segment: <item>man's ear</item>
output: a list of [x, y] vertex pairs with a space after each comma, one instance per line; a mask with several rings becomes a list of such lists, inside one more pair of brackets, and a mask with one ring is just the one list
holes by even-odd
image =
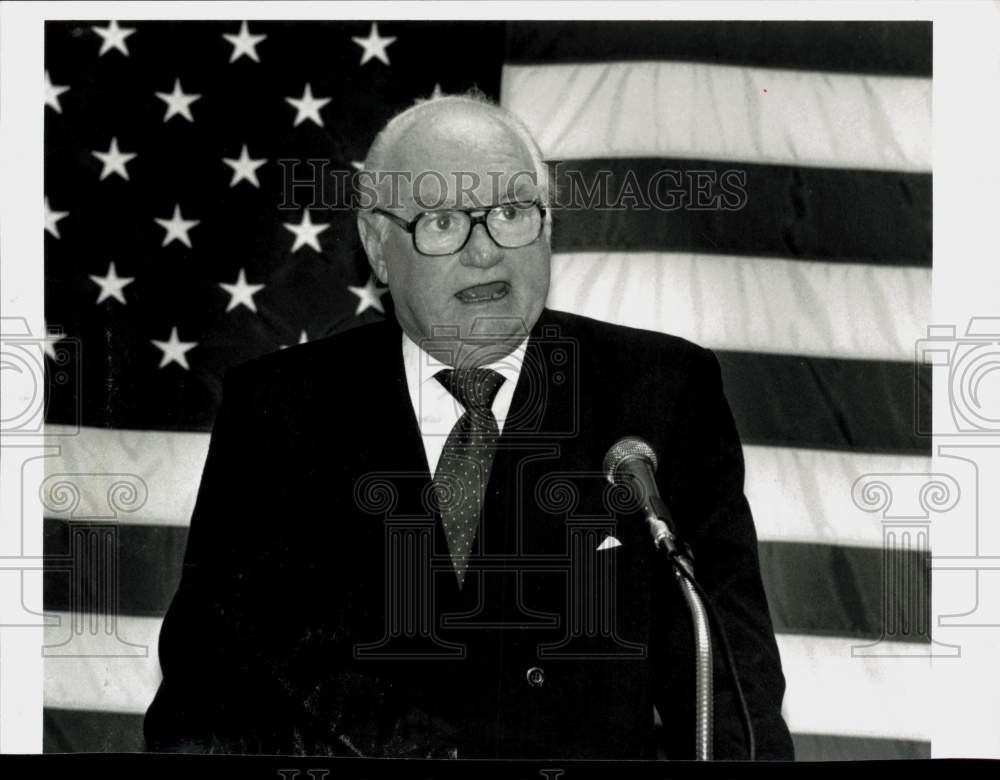
[[389, 280], [388, 268], [384, 258], [384, 254], [380, 232], [375, 222], [376, 216], [366, 213], [358, 213], [357, 224], [360, 237], [371, 267], [376, 277], [383, 285], [387, 285]]

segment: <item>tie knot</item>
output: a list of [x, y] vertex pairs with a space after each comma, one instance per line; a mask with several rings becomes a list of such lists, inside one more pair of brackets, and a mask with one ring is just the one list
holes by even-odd
[[493, 402], [505, 378], [494, 370], [486, 368], [475, 368], [471, 369], [444, 369], [434, 376], [466, 409], [484, 413], [491, 411]]

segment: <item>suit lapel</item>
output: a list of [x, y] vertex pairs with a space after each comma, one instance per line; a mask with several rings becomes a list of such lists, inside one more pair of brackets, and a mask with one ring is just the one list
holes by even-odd
[[565, 426], [562, 418], [569, 409], [567, 401], [573, 394], [567, 371], [570, 367], [565, 356], [567, 348], [566, 339], [553, 322], [548, 310], [544, 309], [529, 335], [522, 368], [511, 404], [508, 420], [500, 439], [501, 446], [514, 440], [528, 440], [546, 441], [559, 434]]
[[371, 343], [371, 368], [365, 372], [369, 380], [360, 389], [365, 409], [374, 409], [371, 424], [371, 444], [363, 449], [370, 454], [365, 463], [368, 469], [397, 475], [406, 483], [424, 483], [430, 478], [418, 422], [412, 405], [404, 367], [401, 344], [402, 333], [394, 321], [388, 321], [378, 326], [379, 332]]
[[574, 391], [567, 379], [569, 363], [563, 358], [566, 348], [565, 339], [555, 333], [546, 309], [530, 333], [521, 371], [504, 428], [499, 439], [497, 453], [489, 479], [484, 517], [485, 533], [482, 543], [487, 553], [515, 555], [549, 547], [548, 541], [534, 546], [532, 539], [549, 540], [563, 533], [563, 525], [554, 525], [539, 514], [534, 501], [534, 479], [538, 474], [564, 468], [564, 436]]

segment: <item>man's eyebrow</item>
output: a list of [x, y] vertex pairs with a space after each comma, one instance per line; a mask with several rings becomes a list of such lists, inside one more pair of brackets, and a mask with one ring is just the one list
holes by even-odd
[[518, 183], [514, 193], [504, 195], [497, 204], [500, 205], [511, 203], [528, 203], [532, 202], [538, 198], [538, 187], [532, 182]]
[[495, 205], [522, 204], [528, 204], [534, 202], [535, 198], [527, 196], [519, 196], [516, 194], [512, 197], [505, 197], [499, 200]]
[[525, 197], [530, 200], [536, 198], [539, 193], [539, 188], [537, 184], [534, 180], [526, 180], [522, 178], [517, 182], [514, 192], [517, 197]]
[[429, 213], [435, 213], [445, 211], [480, 211], [489, 210], [500, 206], [512, 204], [522, 204], [527, 205], [535, 202], [538, 198], [533, 196], [520, 197], [515, 194], [513, 197], [504, 197], [492, 203], [480, 205], [464, 208], [457, 204], [443, 205], [439, 207], [435, 208], [418, 211], [417, 216]]

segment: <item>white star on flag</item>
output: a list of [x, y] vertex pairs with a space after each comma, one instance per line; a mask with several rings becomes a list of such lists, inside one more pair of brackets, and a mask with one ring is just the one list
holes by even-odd
[[43, 344], [43, 350], [45, 354], [54, 361], [58, 362], [54, 345], [67, 337], [62, 330], [58, 328], [50, 331], [46, 323], [44, 330], [45, 334]]
[[49, 73], [46, 69], [45, 74], [45, 84], [44, 88], [45, 94], [45, 104], [53, 108], [57, 113], [61, 113], [61, 105], [59, 101], [59, 96], [69, 90], [70, 86], [60, 85], [52, 85]]
[[253, 295], [263, 289], [266, 286], [262, 284], [248, 284], [245, 273], [245, 269], [241, 268], [238, 275], [236, 282], [232, 284], [220, 283], [220, 286], [229, 293], [231, 297], [226, 309], [226, 313], [241, 305], [245, 306], [253, 312], [257, 311], [256, 305], [253, 299]]
[[115, 264], [112, 260], [109, 265], [109, 268], [104, 277], [90, 274], [89, 278], [101, 287], [101, 289], [96, 303], [99, 304], [109, 298], [113, 298], [119, 301], [123, 304], [127, 304], [123, 291], [124, 287], [133, 282], [135, 277], [118, 277], [116, 271]]
[[323, 127], [323, 121], [318, 111], [332, 100], [329, 98], [315, 98], [312, 93], [310, 84], [306, 82], [302, 98], [297, 99], [290, 97], [286, 97], [287, 102], [296, 108], [297, 113], [292, 126], [296, 126], [308, 119]]
[[102, 38], [102, 44], [98, 56], [102, 56], [113, 48], [116, 49], [126, 56], [130, 55], [124, 40], [135, 32], [135, 28], [119, 27], [117, 21], [111, 20], [108, 27], [104, 28], [93, 26], [90, 28]]
[[189, 121], [194, 122], [193, 117], [190, 112], [190, 105], [202, 96], [200, 94], [190, 93], [184, 93], [179, 79], [175, 79], [175, 82], [172, 93], [156, 92], [155, 95], [167, 104], [167, 110], [164, 117], [164, 123], [177, 114], [182, 116]]
[[119, 150], [117, 138], [113, 137], [107, 152], [94, 151], [91, 153], [103, 163], [103, 169], [100, 175], [102, 181], [113, 173], [118, 175], [127, 181], [129, 179], [126, 164], [137, 156], [135, 153], [124, 153]]
[[155, 219], [156, 223], [163, 227], [166, 231], [162, 246], [165, 246], [173, 240], [177, 240], [185, 244], [189, 249], [192, 246], [187, 232], [196, 225], [200, 224], [200, 220], [186, 220], [182, 218], [181, 212], [179, 204], [175, 204], [175, 208], [171, 219]]
[[295, 252], [304, 245], [308, 245], [319, 253], [321, 250], [317, 236], [322, 232], [329, 228], [329, 224], [316, 224], [312, 223], [308, 209], [303, 212], [302, 221], [297, 225], [290, 223], [284, 223], [284, 227], [291, 232], [295, 234], [295, 239], [291, 252]]
[[[304, 344], [308, 342], [307, 330], [302, 330], [299, 339], [298, 344]], [[291, 345], [281, 344], [278, 349], [286, 349]]]
[[256, 170], [267, 162], [266, 158], [262, 158], [254, 159], [249, 157], [247, 144], [243, 144], [240, 158], [223, 158], [223, 162], [232, 168], [234, 173], [230, 185], [231, 188], [241, 181], [247, 181], [257, 188], [260, 186], [256, 174]]
[[380, 298], [388, 291], [388, 287], [377, 287], [374, 276], [370, 276], [368, 280], [364, 286], [354, 286], [348, 285], [348, 290], [359, 297], [359, 302], [355, 312], [355, 316], [359, 315], [369, 308], [373, 308], [379, 312], [385, 314]]
[[223, 34], [224, 39], [234, 46], [229, 62], [232, 63], [242, 56], [246, 56], [258, 63], [260, 62], [256, 47], [259, 43], [266, 39], [267, 35], [251, 35], [249, 32], [247, 22], [243, 21], [238, 34]]
[[364, 48], [360, 64], [363, 65], [373, 58], [378, 59], [388, 66], [390, 63], [386, 49], [391, 44], [396, 41], [396, 37], [380, 37], [378, 33], [377, 23], [373, 22], [371, 28], [368, 38], [352, 37], [353, 42]]
[[70, 212], [53, 211], [50, 207], [48, 197], [44, 198], [44, 229], [56, 238], [60, 238], [60, 234], [57, 225], [59, 221], [69, 215]]
[[158, 368], [163, 368], [172, 362], [176, 363], [186, 370], [190, 369], [189, 365], [186, 358], [186, 353], [198, 346], [198, 342], [184, 342], [179, 340], [178, 329], [175, 325], [171, 331], [168, 341], [151, 340], [151, 343], [161, 350], [163, 354]]

